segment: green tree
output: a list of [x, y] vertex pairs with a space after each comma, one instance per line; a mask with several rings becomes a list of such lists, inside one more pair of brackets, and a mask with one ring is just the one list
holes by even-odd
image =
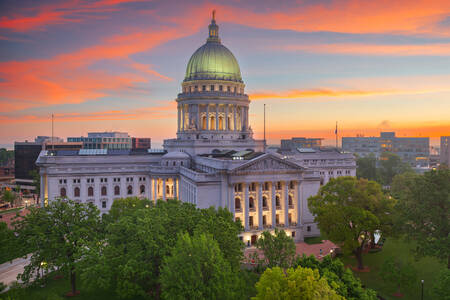
[[410, 288], [414, 282], [416, 278], [416, 271], [411, 262], [404, 262], [400, 260], [393, 257], [390, 257], [385, 260], [380, 269], [380, 276], [384, 282], [387, 286], [395, 288], [399, 294], [402, 289]]
[[354, 276], [352, 271], [344, 266], [343, 262], [338, 258], [333, 258], [329, 255], [326, 256], [321, 260], [316, 259], [316, 257], [312, 255], [307, 257], [304, 253], [302, 257], [298, 257], [294, 265], [294, 267], [300, 266], [304, 268], [317, 269], [319, 272], [320, 276], [326, 278], [329, 285], [340, 295], [349, 300], [377, 300], [376, 292], [370, 289], [363, 288], [360, 280]]
[[433, 293], [436, 298], [436, 299], [445, 300], [450, 300], [450, 269], [443, 269], [439, 274], [436, 280], [433, 285], [432, 290]]
[[425, 172], [424, 175], [412, 178], [404, 183], [404, 187], [402, 191], [397, 194], [399, 198], [396, 209], [398, 215], [396, 224], [399, 231], [405, 234], [405, 238], [417, 241], [417, 246], [415, 252], [419, 257], [426, 256], [433, 256], [443, 261], [447, 260], [447, 265], [450, 270], [450, 183], [450, 170], [446, 168]]
[[276, 228], [273, 235], [268, 231], [264, 231], [261, 235], [259, 239], [257, 240], [256, 247], [262, 251], [264, 255], [263, 262], [267, 267], [271, 268], [277, 266], [283, 268], [287, 268], [291, 267], [295, 257], [296, 253], [296, 247], [294, 242], [292, 238], [288, 236], [284, 230], [280, 230]]
[[6, 223], [0, 221], [0, 264], [9, 261], [18, 257], [22, 256], [23, 254], [21, 250], [20, 245], [15, 235], [13, 230], [9, 229]]
[[80, 262], [83, 258], [82, 253], [84, 249], [88, 246], [90, 242], [98, 240], [98, 236], [101, 228], [101, 221], [98, 209], [92, 204], [83, 204], [75, 202], [71, 200], [55, 200], [43, 208], [39, 208], [31, 207], [29, 214], [25, 215], [14, 222], [15, 230], [18, 234], [20, 240], [26, 247], [32, 251], [30, 262], [25, 268], [23, 273], [18, 276], [25, 284], [37, 279], [39, 282], [42, 278], [41, 273], [42, 269], [51, 270], [58, 269], [62, 272], [68, 274], [70, 278], [71, 292], [74, 296], [77, 292], [76, 287], [76, 275]]
[[393, 178], [397, 175], [403, 173], [412, 171], [410, 165], [406, 163], [402, 162], [401, 158], [397, 154], [389, 152], [385, 152], [380, 155], [379, 161], [379, 166], [377, 170], [378, 181], [384, 185], [391, 185]]
[[0, 166], [8, 165], [7, 164], [8, 162], [14, 159], [14, 151], [12, 150], [7, 150], [4, 148], [0, 148]]
[[28, 173], [32, 176], [33, 180], [33, 185], [35, 188], [35, 193], [36, 195], [40, 195], [40, 175], [38, 171], [36, 170], [32, 170]]
[[309, 268], [303, 268], [299, 266], [295, 270], [291, 268], [286, 271], [278, 267], [269, 268], [265, 271], [256, 285], [257, 295], [251, 299], [256, 300], [288, 299], [306, 300], [316, 300], [325, 299], [330, 300], [345, 299], [334, 291], [328, 284], [326, 278], [321, 278], [317, 269], [313, 270]]
[[108, 213], [108, 214], [103, 215], [103, 219], [107, 222], [113, 222], [126, 215], [130, 215], [134, 214], [137, 209], [148, 208], [153, 205], [153, 202], [145, 198], [143, 199], [136, 197], [129, 197], [125, 198], [115, 199], [114, 201]]
[[13, 191], [9, 190], [5, 190], [3, 193], [2, 197], [2, 201], [10, 203], [11, 206], [15, 206], [14, 205], [16, 199], [16, 195]]
[[357, 166], [356, 174], [357, 178], [364, 178], [370, 180], [376, 180], [377, 178], [377, 167], [376, 169], [377, 160], [374, 154], [371, 153], [371, 154], [365, 157], [361, 157], [357, 158], [356, 162]]
[[164, 258], [161, 274], [162, 298], [167, 299], [236, 299], [234, 287], [238, 277], [232, 271], [230, 265], [224, 258], [219, 248], [218, 244], [211, 235], [203, 234], [195, 234], [192, 238], [186, 233], [180, 236], [170, 255]]
[[160, 294], [160, 273], [163, 259], [170, 255], [172, 248], [176, 245], [178, 234], [187, 233], [191, 236], [196, 232], [211, 234], [217, 242], [225, 260], [229, 262], [231, 267], [236, 264], [236, 260], [241, 256], [242, 243], [239, 239], [240, 225], [234, 221], [230, 213], [225, 211], [211, 209], [205, 210], [196, 208], [194, 204], [185, 203], [171, 199], [167, 201], [157, 201], [156, 205], [143, 205], [128, 206], [124, 214], [106, 225], [105, 238], [103, 242], [92, 245], [86, 251], [84, 272], [80, 275], [88, 288], [95, 289], [99, 287], [113, 290], [122, 298], [133, 298], [150, 294], [157, 298]]
[[309, 198], [308, 203], [310, 211], [315, 215], [315, 219], [322, 233], [329, 239], [335, 243], [340, 245], [343, 251], [347, 253], [353, 253], [357, 259], [359, 269], [363, 269], [362, 253], [364, 248], [371, 239], [371, 237], [376, 230], [389, 230], [391, 226], [390, 213], [394, 202], [382, 192], [381, 186], [378, 183], [364, 179], [357, 179], [353, 177], [340, 177], [335, 179], [331, 179], [327, 184], [320, 189], [318, 195]]

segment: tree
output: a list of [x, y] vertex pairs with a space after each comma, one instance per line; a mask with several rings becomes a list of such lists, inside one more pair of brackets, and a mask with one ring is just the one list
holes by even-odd
[[68, 274], [70, 278], [72, 296], [77, 293], [76, 286], [76, 275], [80, 262], [83, 258], [82, 253], [84, 249], [88, 246], [90, 242], [98, 240], [98, 236], [101, 226], [101, 221], [98, 209], [92, 204], [83, 204], [68, 200], [61, 200], [52, 201], [47, 207], [39, 208], [31, 207], [29, 214], [25, 215], [14, 222], [15, 229], [21, 241], [26, 247], [32, 251], [30, 262], [25, 268], [23, 273], [18, 276], [24, 283], [28, 283], [34, 280], [40, 281], [43, 277], [41, 274], [42, 269], [51, 270], [58, 269], [62, 272]]
[[9, 229], [6, 223], [0, 221], [0, 264], [11, 260], [18, 257], [22, 256], [24, 254], [20, 250], [19, 244], [13, 230]]
[[39, 196], [40, 194], [40, 175], [38, 171], [36, 170], [32, 170], [28, 173], [32, 176], [33, 180], [33, 185], [35, 188], [35, 194]]
[[308, 205], [311, 212], [315, 215], [315, 219], [322, 233], [329, 239], [335, 243], [339, 244], [344, 252], [348, 253], [352, 253], [356, 256], [358, 263], [358, 268], [363, 270], [362, 254], [364, 248], [371, 239], [371, 237], [376, 230], [388, 230], [391, 226], [390, 214], [394, 201], [385, 195], [378, 183], [364, 179], [357, 179], [353, 177], [340, 177], [331, 180], [324, 186], [319, 191], [318, 195], [308, 198]]
[[[85, 255], [84, 270], [81, 276], [87, 287], [93, 289], [101, 288], [114, 290], [122, 298], [133, 298], [150, 294], [156, 298], [160, 297], [160, 275], [162, 263], [165, 257], [169, 256], [177, 241], [179, 234], [187, 233], [192, 236], [196, 233], [210, 233], [217, 242], [224, 258], [235, 272], [240, 271], [234, 268], [236, 261], [240, 261], [242, 244], [238, 237], [241, 226], [234, 221], [230, 213], [225, 210], [205, 209], [197, 209], [194, 204], [184, 203], [177, 200], [170, 199], [166, 201], [157, 201], [156, 205], [137, 204], [129, 206], [119, 214], [117, 219], [112, 219], [106, 224], [105, 239], [100, 243], [96, 243], [87, 248]], [[123, 206], [113, 204], [114, 207]]]
[[360, 280], [354, 276], [352, 271], [344, 266], [343, 262], [337, 258], [333, 258], [329, 255], [326, 256], [321, 260], [316, 259], [316, 257], [312, 255], [308, 257], [303, 253], [303, 257], [298, 257], [294, 264], [294, 268], [300, 266], [304, 268], [317, 269], [319, 272], [320, 276], [326, 278], [329, 285], [340, 295], [349, 300], [377, 300], [376, 292], [370, 289], [363, 288]]
[[153, 205], [153, 202], [145, 198], [141, 199], [137, 197], [129, 197], [125, 198], [115, 199], [108, 213], [103, 216], [103, 217], [106, 222], [110, 222], [117, 221], [121, 217], [128, 215], [132, 215], [137, 209], [148, 208]]
[[378, 177], [378, 181], [384, 185], [390, 186], [394, 177], [399, 174], [412, 171], [410, 166], [407, 164], [402, 162], [401, 158], [397, 154], [389, 152], [383, 152], [380, 157], [379, 160]]
[[356, 174], [357, 178], [364, 178], [370, 180], [376, 180], [377, 178], [377, 170], [376, 166], [377, 160], [374, 154], [371, 153], [371, 154], [365, 157], [361, 157], [357, 158], [356, 162], [357, 166]]
[[416, 271], [413, 266], [411, 262], [404, 262], [400, 260], [393, 257], [390, 257], [385, 260], [380, 269], [380, 276], [386, 285], [396, 288], [398, 294], [402, 288], [410, 288], [415, 280], [416, 278]]
[[277, 266], [282, 268], [286, 268], [291, 267], [296, 254], [296, 247], [294, 242], [292, 238], [286, 235], [285, 231], [275, 228], [275, 231], [273, 235], [268, 231], [264, 231], [261, 235], [259, 239], [257, 240], [256, 247], [262, 251], [264, 255], [263, 261], [267, 267], [271, 268]]
[[450, 294], [449, 290], [450, 284], [450, 269], [443, 269], [439, 274], [436, 280], [433, 285], [433, 293], [436, 297], [436, 299], [446, 300], [450, 300]]
[[14, 206], [14, 203], [16, 199], [16, 195], [13, 191], [9, 190], [5, 190], [2, 196], [2, 201], [10, 203], [11, 206]]
[[186, 233], [179, 236], [178, 240], [170, 255], [165, 257], [161, 271], [162, 299], [234, 299], [234, 286], [237, 280], [237, 276], [232, 271], [230, 265], [224, 258], [219, 248], [218, 244], [210, 234], [195, 234], [191, 239], [190, 234]]
[[256, 297], [251, 298], [254, 300], [261, 300], [284, 299], [288, 300], [292, 299], [303, 300], [316, 300], [325, 299], [330, 300], [345, 299], [334, 291], [328, 284], [326, 278], [321, 278], [317, 269], [313, 270], [309, 268], [303, 268], [299, 266], [295, 270], [291, 268], [286, 271], [278, 267], [269, 268], [265, 271], [256, 285], [257, 293]]
[[443, 261], [447, 260], [447, 265], [450, 270], [450, 224], [450, 170], [446, 168], [425, 172], [423, 175], [414, 177], [404, 183], [405, 188], [398, 193], [399, 199], [396, 208], [398, 216], [396, 224], [399, 231], [403, 233], [407, 239], [413, 240], [417, 242], [415, 252], [419, 257], [426, 256], [433, 256]]

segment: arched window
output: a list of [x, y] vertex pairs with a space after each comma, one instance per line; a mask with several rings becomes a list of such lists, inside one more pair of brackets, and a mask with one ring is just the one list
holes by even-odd
[[216, 117], [212, 116], [210, 118], [210, 130], [216, 130], [215, 123], [215, 118]]
[[170, 194], [170, 189], [169, 185], [166, 185], [166, 194]]
[[228, 126], [227, 130], [231, 130], [231, 124], [232, 126], [231, 122], [231, 118], [229, 116], [228, 119], [228, 124], [227, 124]]
[[202, 119], [202, 129], [205, 130], [206, 130], [206, 116], [203, 116]]
[[249, 208], [254, 208], [254, 200], [251, 196], [249, 199]]
[[101, 189], [101, 194], [102, 196], [106, 196], [107, 194], [107, 190], [106, 186], [103, 186]]
[[263, 196], [262, 199], [262, 204], [263, 208], [266, 208], [267, 206], [267, 200], [266, 196]]
[[66, 190], [64, 187], [60, 189], [60, 197], [66, 197], [67, 195]]
[[127, 193], [128, 195], [132, 195], [133, 193], [133, 189], [131, 185], [130, 184], [127, 188]]
[[219, 130], [224, 130], [223, 117], [221, 116], [219, 116]]
[[294, 182], [292, 181], [290, 181], [289, 187], [290, 189], [294, 189]]
[[289, 195], [288, 198], [288, 205], [291, 206], [293, 205], [292, 196], [293, 195]]
[[79, 187], [75, 187], [74, 190], [74, 197], [80, 197], [80, 188]]
[[146, 186], [142, 185], [140, 187], [140, 194], [144, 194], [145, 192], [145, 187]]
[[177, 162], [173, 161], [173, 166], [176, 166], [176, 163]]
[[235, 208], [236, 212], [237, 210], [241, 210], [241, 202], [239, 198], [235, 198]]
[[93, 187], [88, 187], [88, 196], [94, 196], [94, 191]]
[[276, 206], [278, 207], [281, 206], [280, 203], [280, 199], [278, 195], [275, 197], [276, 202]]
[[115, 186], [114, 189], [114, 195], [120, 195], [120, 187], [119, 186]]

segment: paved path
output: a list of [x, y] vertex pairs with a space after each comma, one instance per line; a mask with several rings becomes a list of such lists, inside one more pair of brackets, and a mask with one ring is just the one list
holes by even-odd
[[11, 284], [13, 281], [17, 281], [17, 276], [18, 274], [23, 272], [24, 268], [29, 262], [29, 257], [32, 255], [30, 255], [26, 258], [20, 258], [14, 259], [11, 263], [9, 262], [0, 265], [0, 282], [2, 282], [7, 285]]

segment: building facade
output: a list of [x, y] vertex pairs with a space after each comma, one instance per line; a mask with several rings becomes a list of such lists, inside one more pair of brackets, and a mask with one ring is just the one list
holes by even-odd
[[429, 162], [430, 148], [429, 137], [396, 137], [395, 132], [381, 132], [379, 137], [342, 137], [342, 148], [344, 151], [354, 153], [362, 157], [372, 154], [378, 157], [384, 152], [391, 152], [400, 156], [403, 161], [414, 167], [419, 166], [428, 166]]
[[151, 147], [151, 139], [149, 138], [139, 138], [133, 137], [132, 140], [132, 149], [150, 149]]
[[88, 133], [88, 137], [68, 137], [67, 140], [69, 142], [83, 142], [83, 149], [132, 149], [132, 139], [127, 133], [121, 132], [91, 132], [93, 133]]
[[[240, 238], [247, 244], [253, 244], [264, 229], [284, 228], [296, 240], [320, 234], [307, 205], [307, 199], [317, 193], [322, 180], [320, 172], [352, 158], [336, 152], [333, 166], [323, 165], [321, 169], [312, 167], [301, 158], [302, 153], [281, 154], [264, 152], [264, 141], [254, 139], [252, 130], [249, 124], [249, 100], [244, 90], [245, 86], [235, 56], [220, 42], [217, 23], [213, 18], [209, 27], [209, 35], [205, 44], [194, 53], [189, 61], [181, 92], [176, 99], [178, 113], [176, 138], [165, 140], [162, 149], [150, 149], [146, 151], [111, 149], [84, 149], [77, 151], [42, 151], [36, 163], [40, 166], [41, 182], [41, 197], [45, 203], [67, 197], [78, 201], [95, 203], [102, 212], [107, 212], [115, 199], [130, 196], [146, 197], [154, 201], [175, 198], [201, 208], [222, 207], [228, 208], [236, 218], [241, 221], [245, 229]], [[353, 161], [348, 167], [352, 173], [343, 175], [354, 175], [356, 168]], [[320, 152], [316, 152], [317, 159], [323, 159]]]
[[441, 136], [440, 139], [440, 164], [445, 164], [450, 167], [450, 136]]
[[295, 138], [287, 139], [282, 139], [281, 142], [281, 149], [286, 151], [287, 150], [294, 150], [298, 148], [319, 148], [322, 146], [322, 142], [323, 138], [313, 138], [297, 137], [293, 137]]

